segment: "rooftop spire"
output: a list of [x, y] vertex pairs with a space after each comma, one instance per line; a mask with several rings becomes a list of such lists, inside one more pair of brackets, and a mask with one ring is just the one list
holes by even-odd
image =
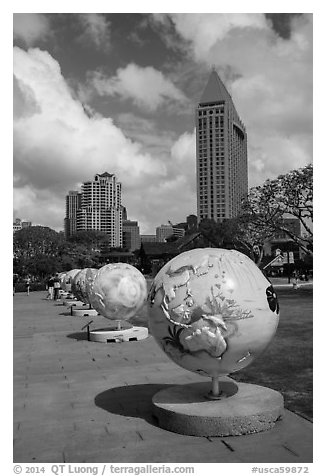
[[230, 100], [230, 96], [225, 87], [223, 83], [216, 72], [215, 65], [212, 65], [212, 70], [208, 81], [200, 100], [200, 104], [215, 102], [219, 100]]

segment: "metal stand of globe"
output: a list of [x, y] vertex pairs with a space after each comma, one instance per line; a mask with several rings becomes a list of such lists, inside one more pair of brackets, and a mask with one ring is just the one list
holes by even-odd
[[90, 290], [89, 297], [92, 307], [101, 315], [110, 321], [110, 325], [104, 328], [91, 330], [89, 334], [91, 341], [107, 343], [116, 342], [127, 342], [144, 339], [149, 336], [147, 327], [134, 326], [127, 321], [145, 305], [147, 294], [147, 287], [145, 278], [140, 271], [131, 265], [124, 263], [107, 264], [99, 269], [95, 277]]
[[274, 390], [256, 385], [237, 382], [227, 376], [249, 365], [268, 345], [276, 331], [279, 317], [279, 306], [273, 288], [255, 264], [246, 256], [234, 250], [228, 250], [208, 248], [191, 250], [175, 257], [162, 268], [154, 279], [148, 298], [149, 312], [149, 328], [158, 344], [171, 360], [185, 369], [210, 378], [210, 382], [201, 382], [170, 387], [157, 393], [152, 400], [153, 412], [162, 428], [182, 434], [201, 436], [223, 436], [253, 433], [270, 429], [282, 415], [284, 407], [283, 396]]
[[219, 383], [219, 377], [212, 377], [212, 387], [210, 391], [206, 396], [209, 399], [214, 400], [218, 400], [221, 398], [222, 394]]

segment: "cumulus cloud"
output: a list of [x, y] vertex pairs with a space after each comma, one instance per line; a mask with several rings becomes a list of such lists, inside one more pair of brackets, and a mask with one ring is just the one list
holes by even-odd
[[143, 108], [149, 111], [154, 111], [165, 103], [173, 101], [186, 101], [185, 95], [167, 78], [159, 71], [151, 66], [145, 67], [141, 67], [133, 63], [129, 63], [125, 68], [118, 68], [116, 76], [108, 78], [102, 73], [97, 71], [90, 74], [90, 84], [94, 87], [98, 94], [112, 96], [117, 95], [125, 99], [131, 99], [138, 107]]
[[[104, 172], [115, 173], [123, 188], [123, 202], [127, 207], [130, 217], [140, 221], [143, 232], [153, 232], [153, 223], [157, 223], [157, 216], [170, 218], [170, 212], [166, 210], [174, 210], [180, 220], [193, 211], [189, 206], [194, 195], [193, 184], [187, 182], [187, 176], [183, 173], [188, 160], [194, 161], [194, 156], [186, 136], [181, 138], [174, 146], [171, 154], [167, 153], [166, 161], [161, 161], [144, 150], [139, 142], [128, 139], [110, 118], [86, 114], [82, 104], [74, 96], [63, 76], [58, 63], [48, 52], [37, 49], [24, 50], [14, 47], [14, 82], [15, 107], [14, 130], [14, 180], [15, 184], [14, 207], [23, 216], [30, 219], [35, 223], [49, 224], [57, 229], [62, 229], [65, 196], [69, 190], [78, 189], [82, 182], [93, 178], [95, 174]], [[180, 189], [184, 192], [180, 200]]]
[[147, 118], [142, 117], [130, 112], [121, 113], [116, 116], [116, 121], [118, 125], [123, 131], [126, 136], [140, 143], [151, 155], [164, 159], [167, 153], [177, 139], [177, 134], [173, 131], [169, 131], [162, 129], [153, 117]]
[[196, 166], [195, 147], [195, 131], [191, 133], [184, 133], [177, 139], [170, 149], [170, 153], [166, 155], [165, 160], [168, 172], [163, 181], [161, 178], [153, 182], [147, 182], [145, 187], [138, 191], [128, 209], [128, 214], [131, 218], [138, 219], [143, 224], [142, 233], [154, 233], [153, 225], [158, 226], [162, 223], [166, 223], [170, 220], [174, 223], [185, 221], [186, 216], [190, 214], [196, 213], [196, 182], [195, 170]]
[[[195, 134], [193, 128], [194, 111], [189, 112], [190, 96], [194, 107], [205, 86], [211, 66], [214, 64], [231, 94], [236, 107], [246, 127], [248, 135], [249, 186], [261, 184], [264, 180], [311, 162], [312, 152], [312, 15], [295, 16], [291, 24], [291, 34], [285, 39], [277, 35], [269, 21], [261, 14], [175, 14], [151, 16], [151, 22], [163, 23], [169, 32], [170, 59], [164, 65], [165, 74], [151, 66], [143, 67], [133, 63], [117, 70], [114, 76], [108, 77], [98, 71], [90, 74], [88, 85], [79, 85], [79, 91], [71, 91], [75, 84], [64, 78], [58, 62], [46, 51], [14, 49], [14, 172], [15, 190], [14, 207], [24, 219], [62, 229], [65, 194], [98, 173], [106, 171], [116, 174], [123, 187], [123, 204], [127, 206], [129, 218], [139, 220], [142, 233], [152, 233], [159, 222], [183, 221], [187, 214], [196, 212]], [[114, 120], [96, 113], [97, 97], [91, 102], [93, 91], [103, 97], [117, 97], [121, 101]], [[183, 49], [182, 62], [175, 52], [176, 38]], [[103, 28], [102, 16], [98, 31], [109, 35], [110, 26]], [[23, 38], [22, 27], [19, 38], [31, 42], [35, 41], [25, 33]], [[136, 116], [132, 104], [140, 108]]]
[[97, 48], [102, 50], [106, 50], [110, 48], [110, 23], [103, 14], [93, 13], [89, 13], [85, 14], [80, 14], [79, 17], [81, 23], [84, 29], [82, 36], [80, 38], [85, 42], [91, 41]]
[[47, 37], [51, 34], [50, 28], [50, 24], [48, 18], [44, 14], [32, 13], [15, 13], [13, 16], [13, 29], [14, 39], [19, 39], [24, 41], [27, 46], [31, 46], [35, 44], [39, 40], [45, 39]]
[[[216, 43], [228, 36], [231, 31], [237, 28], [242, 29], [266, 29], [268, 24], [263, 14], [246, 14], [208, 13], [200, 13], [196, 14], [190, 13], [172, 14], [168, 15], [175, 25], [176, 30], [183, 39], [189, 41], [194, 53], [195, 57], [199, 60], [205, 59], [205, 57]], [[154, 14], [154, 19], [164, 25], [166, 14]]]

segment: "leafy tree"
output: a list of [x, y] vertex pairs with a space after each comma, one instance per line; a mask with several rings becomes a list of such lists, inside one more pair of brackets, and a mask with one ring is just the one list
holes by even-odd
[[[309, 254], [312, 254], [313, 231], [312, 232], [313, 212], [313, 168], [311, 164], [302, 168], [291, 171], [273, 180], [266, 180], [262, 186], [255, 187], [250, 189], [248, 196], [243, 203], [243, 213], [253, 232], [263, 236], [272, 232], [275, 234], [282, 232], [292, 240], [304, 251]], [[303, 236], [297, 234], [289, 227], [284, 219], [286, 215], [297, 218], [304, 230]]]
[[249, 215], [243, 215], [230, 219], [226, 219], [222, 222], [218, 223], [211, 219], [205, 219], [200, 222], [198, 230], [200, 231], [203, 237], [203, 242], [200, 242], [199, 246], [208, 246], [204, 243], [211, 242], [216, 248], [235, 249], [247, 255], [259, 266], [261, 262], [263, 254], [263, 245], [267, 239], [273, 236], [274, 230], [267, 227], [263, 229], [258, 229], [251, 223]]
[[14, 256], [17, 258], [25, 257], [26, 258], [31, 258], [38, 255], [57, 256], [60, 247], [64, 241], [64, 238], [60, 234], [48, 227], [36, 226], [24, 228], [15, 233], [13, 238], [14, 252]]
[[227, 247], [227, 243], [229, 240], [229, 236], [225, 233], [225, 229], [224, 222], [218, 224], [215, 220], [206, 218], [201, 221], [197, 230], [202, 234], [203, 238], [212, 243], [215, 247], [220, 248]]
[[14, 272], [22, 276], [29, 274], [42, 279], [47, 275], [57, 270], [59, 265], [58, 258], [61, 249], [64, 242], [64, 237], [49, 227], [35, 226], [22, 229], [14, 233], [13, 241]]
[[247, 215], [240, 215], [238, 217], [226, 220], [224, 223], [227, 235], [232, 242], [234, 248], [246, 254], [259, 266], [260, 266], [263, 256], [263, 244], [274, 235], [274, 230], [267, 226], [265, 227], [257, 228], [251, 220], [251, 217]]
[[80, 244], [85, 246], [91, 251], [99, 251], [104, 245], [109, 246], [109, 236], [105, 232], [97, 230], [83, 230], [77, 232], [69, 237], [69, 242], [71, 243]]

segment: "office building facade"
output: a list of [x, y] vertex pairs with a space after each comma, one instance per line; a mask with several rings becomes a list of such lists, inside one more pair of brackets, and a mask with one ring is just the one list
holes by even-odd
[[66, 197], [66, 215], [64, 221], [64, 231], [66, 239], [67, 239], [76, 232], [77, 228], [77, 212], [81, 206], [81, 200], [82, 194], [77, 191], [69, 191]]
[[213, 69], [196, 110], [196, 162], [197, 184], [197, 214], [199, 222], [206, 218], [213, 219], [218, 222], [237, 216], [240, 212], [242, 199], [248, 192], [247, 138], [246, 130], [236, 110], [232, 99], [215, 70]]
[[139, 226], [137, 221], [129, 220], [125, 219], [122, 223], [123, 239], [123, 248], [127, 249], [132, 252], [139, 249], [141, 245], [140, 234]]
[[150, 234], [142, 234], [141, 236], [140, 234], [141, 243], [148, 243], [148, 242], [152, 243], [157, 242], [157, 240], [156, 235]]
[[161, 224], [160, 226], [156, 228], [156, 241], [159, 242], [165, 242], [166, 238], [167, 238], [173, 235], [173, 229], [172, 225], [168, 224], [169, 225]]

